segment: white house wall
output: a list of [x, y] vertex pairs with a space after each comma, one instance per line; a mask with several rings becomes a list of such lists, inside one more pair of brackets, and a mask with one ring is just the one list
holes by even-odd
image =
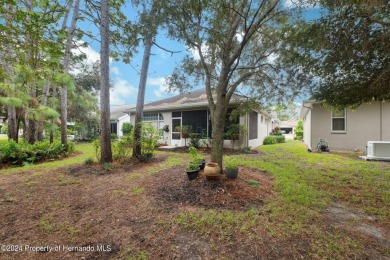
[[311, 110], [309, 110], [305, 117], [303, 119], [303, 140], [305, 144], [309, 147], [313, 148], [314, 150], [314, 146], [312, 146], [311, 140], [312, 140], [311, 136], [312, 126], [311, 114], [312, 114]]
[[[331, 113], [329, 109], [324, 107], [319, 104], [313, 104], [311, 119], [311, 131], [311, 145], [314, 150], [320, 138], [329, 142], [329, 148], [335, 150], [353, 150], [358, 149], [365, 152], [367, 141], [390, 141], [390, 105], [382, 103], [382, 114], [380, 111], [381, 102], [374, 102], [370, 104], [364, 104], [355, 110], [349, 109], [346, 110], [346, 133], [335, 133], [331, 131]], [[307, 132], [306, 127], [303, 132]], [[306, 118], [310, 118], [309, 114]]]
[[117, 122], [117, 134], [119, 137], [123, 136], [122, 128], [124, 123], [130, 123], [130, 117], [129, 115], [125, 115], [121, 117], [120, 117]]

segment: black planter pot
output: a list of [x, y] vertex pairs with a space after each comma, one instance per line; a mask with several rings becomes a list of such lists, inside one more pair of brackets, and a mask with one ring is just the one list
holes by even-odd
[[203, 159], [204, 160], [199, 162], [199, 166], [200, 170], [204, 170], [205, 166], [205, 160]]
[[199, 167], [198, 169], [192, 170], [186, 170], [187, 175], [189, 180], [193, 180], [197, 178], [199, 174]]
[[236, 179], [238, 176], [238, 168], [234, 168], [236, 169], [226, 169], [226, 177], [230, 179]]

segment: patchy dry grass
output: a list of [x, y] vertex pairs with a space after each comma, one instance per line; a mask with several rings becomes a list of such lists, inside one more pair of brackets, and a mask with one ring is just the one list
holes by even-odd
[[[157, 153], [157, 158], [149, 164], [139, 164], [130, 160], [112, 164], [106, 171], [101, 165], [93, 164], [83, 165], [84, 160], [93, 156], [94, 151], [90, 143], [76, 146], [83, 153], [61, 161], [66, 167], [59, 167], [58, 162], [30, 166], [0, 176], [0, 222], [5, 223], [0, 231], [0, 241], [4, 244], [28, 244], [36, 246], [53, 245], [94, 246], [95, 252], [73, 252], [65, 251], [41, 253], [27, 252], [0, 252], [0, 258], [73, 259], [77, 258], [118, 259], [185, 259], [189, 258], [214, 259], [253, 259], [257, 258], [276, 259], [353, 259], [390, 257], [389, 233], [390, 229], [390, 163], [361, 161], [352, 154], [327, 154], [307, 153], [305, 147], [299, 142], [289, 142], [284, 144], [261, 147], [259, 154], [226, 156], [225, 160], [234, 160], [239, 166], [240, 171], [238, 180], [227, 180], [224, 176], [220, 182], [210, 183], [202, 175], [195, 181], [188, 181], [184, 170], [189, 158], [185, 153]], [[97, 251], [97, 245], [110, 246], [110, 251]]]

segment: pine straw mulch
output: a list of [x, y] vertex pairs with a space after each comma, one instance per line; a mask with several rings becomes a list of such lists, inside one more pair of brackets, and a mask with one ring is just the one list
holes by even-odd
[[[196, 211], [203, 212], [208, 209], [232, 210], [242, 212], [253, 207], [260, 207], [273, 198], [273, 180], [271, 176], [263, 172], [241, 166], [238, 180], [230, 180], [224, 177], [215, 182], [208, 182], [202, 174], [195, 181], [189, 181], [184, 170], [185, 160], [182, 165], [161, 170], [153, 174], [148, 173], [148, 169], [158, 166], [167, 159], [167, 154], [159, 154], [155, 160], [147, 165], [133, 161], [120, 164], [112, 164], [110, 170], [105, 170], [99, 165], [79, 165], [60, 168], [44, 174], [35, 175], [30, 171], [0, 176], [0, 240], [2, 245], [61, 246], [59, 251], [32, 252], [24, 250], [20, 252], [6, 252], [0, 250], [0, 259], [104, 259], [141, 258], [145, 254], [150, 259], [178, 259], [197, 258], [208, 259], [222, 256], [252, 258], [270, 249], [257, 244], [254, 248], [245, 235], [239, 235], [236, 239], [245, 242], [233, 247], [228, 242], [210, 246], [209, 241], [225, 241], [218, 234], [206, 235], [180, 227], [174, 220], [180, 213], [185, 212], [188, 207]], [[64, 250], [63, 246], [91, 246], [95, 250], [90, 252], [79, 252]], [[273, 253], [278, 256], [292, 253], [287, 248]], [[107, 252], [97, 250], [97, 245], [111, 246]], [[256, 188], [248, 184], [248, 179], [260, 183]]]

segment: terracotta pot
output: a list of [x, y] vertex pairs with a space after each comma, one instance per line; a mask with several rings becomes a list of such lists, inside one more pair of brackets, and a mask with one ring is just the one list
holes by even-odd
[[207, 180], [219, 180], [220, 176], [221, 176], [220, 171], [220, 169], [218, 163], [207, 163], [204, 170], [205, 175]]

